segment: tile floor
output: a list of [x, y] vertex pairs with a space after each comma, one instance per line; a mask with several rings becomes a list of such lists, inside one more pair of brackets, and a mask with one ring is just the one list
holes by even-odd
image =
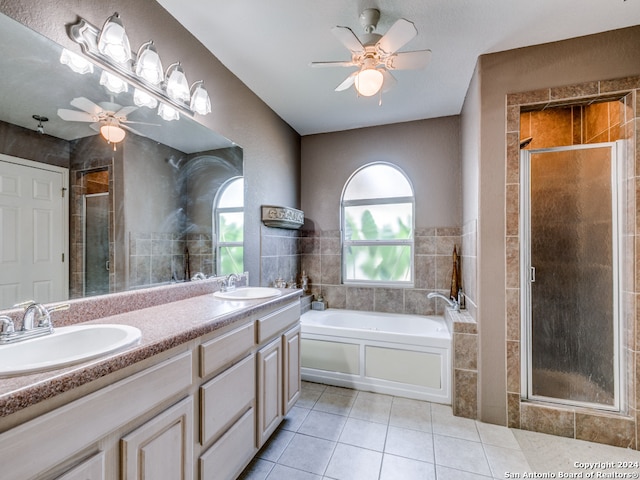
[[[303, 382], [302, 396], [279, 428], [239, 478], [243, 480], [458, 480], [478, 480], [514, 478], [638, 478], [640, 471], [633, 463], [627, 468], [614, 468], [607, 464], [588, 469], [579, 462], [633, 462], [640, 466], [640, 452], [631, 450], [502, 427], [453, 416], [450, 406], [311, 383]], [[627, 476], [612, 476], [624, 472]]]

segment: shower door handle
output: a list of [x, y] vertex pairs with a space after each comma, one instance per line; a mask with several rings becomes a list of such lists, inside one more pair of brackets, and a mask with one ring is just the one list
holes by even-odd
[[533, 283], [537, 280], [535, 280], [536, 276], [536, 271], [535, 267], [531, 266], [530, 269], [530, 282]]

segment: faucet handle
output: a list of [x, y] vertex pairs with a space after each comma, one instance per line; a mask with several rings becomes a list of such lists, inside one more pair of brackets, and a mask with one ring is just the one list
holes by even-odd
[[15, 330], [14, 323], [11, 317], [3, 315], [1, 316], [0, 317], [0, 333], [2, 333], [9, 334], [14, 333]]
[[69, 303], [65, 303], [63, 304], [59, 304], [48, 307], [46, 307], [46, 309], [49, 314], [58, 311], [62, 311], [67, 310], [71, 307]]
[[28, 300], [13, 305], [14, 308], [22, 308], [25, 310], [31, 306], [32, 305], [36, 304], [37, 303], [33, 300]]

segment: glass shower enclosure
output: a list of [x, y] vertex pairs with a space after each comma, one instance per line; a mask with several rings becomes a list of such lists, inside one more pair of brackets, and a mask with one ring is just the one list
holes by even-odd
[[85, 296], [99, 295], [109, 293], [109, 196], [108, 192], [84, 195], [84, 234], [85, 238], [84, 275]]
[[522, 393], [529, 399], [611, 410], [620, 410], [621, 386], [620, 364], [621, 360], [619, 304], [619, 250], [618, 215], [620, 202], [617, 185], [617, 153], [620, 147], [617, 143], [601, 143], [566, 147], [521, 151], [521, 282], [523, 322], [522, 337]]

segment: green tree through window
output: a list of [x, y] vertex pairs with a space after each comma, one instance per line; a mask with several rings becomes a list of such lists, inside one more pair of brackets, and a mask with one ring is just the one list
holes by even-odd
[[236, 177], [223, 185], [216, 197], [214, 210], [215, 222], [216, 245], [217, 275], [225, 275], [244, 271], [243, 257], [244, 253], [243, 239], [244, 229], [244, 182], [242, 177]]

